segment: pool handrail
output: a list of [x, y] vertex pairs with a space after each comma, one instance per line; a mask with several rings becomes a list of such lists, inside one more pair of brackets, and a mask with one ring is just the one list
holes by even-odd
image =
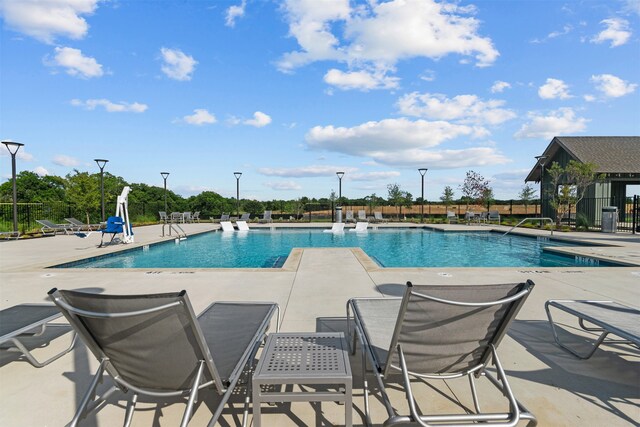
[[[529, 217], [522, 220], [517, 224], [504, 233], [502, 236], [506, 236], [508, 234], [523, 223], [529, 220], [534, 220], [543, 221], [547, 220], [553, 224], [554, 224], [554, 222], [552, 218], [546, 217]], [[551, 232], [551, 236], [553, 236], [553, 228], [549, 231]]]

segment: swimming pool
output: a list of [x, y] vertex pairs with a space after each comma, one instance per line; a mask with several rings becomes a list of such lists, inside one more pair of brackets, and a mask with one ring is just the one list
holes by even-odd
[[545, 252], [542, 248], [550, 246], [571, 246], [569, 243], [511, 235], [505, 236], [490, 232], [443, 232], [426, 229], [383, 229], [360, 233], [347, 232], [338, 234], [324, 233], [320, 230], [298, 229], [275, 229], [270, 230], [253, 230], [249, 232], [214, 232], [193, 236], [178, 243], [171, 241], [126, 251], [118, 254], [62, 265], [56, 267], [90, 268], [269, 268], [282, 266], [292, 248], [323, 247], [360, 247], [382, 267], [559, 267], [576, 265], [573, 258]]

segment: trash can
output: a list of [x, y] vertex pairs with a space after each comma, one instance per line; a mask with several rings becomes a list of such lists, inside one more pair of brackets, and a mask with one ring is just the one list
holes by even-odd
[[335, 208], [336, 212], [336, 223], [341, 223], [342, 221], [342, 207], [337, 207]]
[[617, 233], [618, 209], [616, 206], [607, 206], [602, 208], [601, 231], [607, 233]]

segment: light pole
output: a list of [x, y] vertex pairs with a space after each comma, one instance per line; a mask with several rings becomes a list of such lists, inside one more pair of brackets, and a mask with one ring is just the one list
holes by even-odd
[[426, 173], [429, 170], [426, 168], [420, 168], [418, 170], [421, 176], [421, 223], [425, 222], [424, 221], [424, 177]]
[[339, 192], [338, 205], [341, 206], [341, 182], [343, 177], [345, 173], [343, 172], [336, 172], [337, 177], [338, 175], [339, 181]]
[[169, 172], [161, 172], [161, 176], [163, 177], [164, 183], [164, 204], [165, 214], [167, 211], [167, 179], [170, 174]]
[[[542, 155], [538, 156], [535, 156], [535, 157], [537, 161], [540, 165], [540, 218], [544, 217], [543, 216], [543, 195], [544, 195], [543, 191], [544, 189], [543, 184], [543, 180], [545, 160], [549, 157], [548, 156]], [[540, 227], [542, 227], [542, 220], [540, 223]]]
[[105, 220], [105, 214], [104, 191], [104, 168], [106, 164], [109, 160], [103, 159], [94, 159], [100, 169], [101, 179], [101, 217], [101, 221], [104, 222]]
[[239, 199], [239, 180], [242, 175], [242, 172], [234, 172], [234, 175], [237, 181], [237, 216], [240, 217], [239, 212], [239, 204], [240, 206]]
[[13, 201], [13, 232], [18, 233], [17, 206], [17, 198], [16, 175], [16, 155], [20, 147], [21, 147], [25, 144], [11, 141], [1, 141], [7, 148], [11, 155], [12, 161], [12, 179]]

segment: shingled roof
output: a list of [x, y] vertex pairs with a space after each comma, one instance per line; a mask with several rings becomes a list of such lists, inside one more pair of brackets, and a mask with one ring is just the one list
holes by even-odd
[[[640, 136], [613, 137], [609, 136], [587, 136], [581, 137], [567, 136], [553, 137], [553, 139], [543, 154], [551, 160], [560, 149], [565, 150], [574, 160], [584, 163], [593, 163], [597, 165], [597, 172], [610, 174], [615, 173], [625, 174], [634, 173], [640, 173]], [[525, 182], [540, 180], [540, 169], [537, 164], [526, 177]]]

